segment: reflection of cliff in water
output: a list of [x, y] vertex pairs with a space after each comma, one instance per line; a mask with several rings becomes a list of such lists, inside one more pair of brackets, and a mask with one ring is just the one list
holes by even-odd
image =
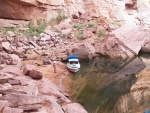
[[[149, 104], [150, 100], [145, 100], [150, 94], [150, 93], [149, 93], [142, 95], [143, 88], [144, 86], [141, 87], [139, 82], [137, 81], [141, 78], [135, 77], [144, 72], [142, 71], [145, 67], [144, 63], [140, 58], [136, 57], [125, 62], [121, 60], [117, 59], [96, 58], [96, 59], [88, 64], [84, 63], [80, 72], [76, 76], [75, 74], [74, 81], [72, 87], [72, 99], [80, 103], [86, 108], [89, 113], [127, 113], [133, 112], [135, 113], [140, 109], [143, 109], [147, 107], [143, 106], [148, 104], [150, 108]], [[150, 90], [150, 88], [145, 87], [144, 90]], [[136, 86], [138, 83], [138, 87]], [[143, 105], [141, 105], [141, 101], [142, 103]], [[139, 108], [135, 108], [135, 106]]]

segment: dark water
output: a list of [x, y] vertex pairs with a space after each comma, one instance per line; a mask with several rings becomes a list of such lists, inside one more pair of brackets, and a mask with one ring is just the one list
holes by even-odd
[[[81, 70], [77, 73], [75, 74], [73, 78], [73, 82], [71, 86], [71, 99], [74, 101], [78, 102], [83, 105], [86, 110], [90, 113], [142, 113], [146, 110], [150, 108], [150, 77], [149, 64], [150, 55], [142, 55], [142, 56], [124, 60], [118, 59], [100, 58], [96, 58], [93, 60], [85, 63], [81, 63]], [[145, 81], [144, 79], [145, 76]]]

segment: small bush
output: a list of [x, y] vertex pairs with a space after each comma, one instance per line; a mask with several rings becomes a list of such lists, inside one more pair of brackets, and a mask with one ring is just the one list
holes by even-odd
[[49, 24], [52, 26], [57, 25], [55, 24], [59, 24], [58, 23], [56, 18], [52, 18], [48, 23]]
[[106, 35], [106, 31], [104, 30], [99, 30], [98, 33], [98, 37], [105, 37]]
[[95, 23], [90, 22], [89, 24], [88, 22], [88, 28], [95, 27], [96, 27]]
[[115, 26], [121, 27], [121, 24], [118, 22], [112, 22], [113, 25], [117, 25]]
[[46, 22], [42, 20], [37, 23], [40, 25], [35, 25], [29, 24], [28, 29], [29, 27], [29, 30], [25, 32], [29, 35], [33, 35], [38, 36], [43, 32], [44, 32], [44, 31], [46, 27]]
[[58, 14], [56, 18], [58, 22], [62, 21], [62, 20], [67, 18], [67, 16], [65, 16], [64, 12], [60, 9], [57, 10], [57, 14]]
[[62, 33], [60, 30], [56, 29], [55, 28], [55, 32], [60, 33]]
[[71, 34], [64, 34], [59, 37], [64, 38], [70, 39], [71, 38]]
[[1, 26], [0, 31], [1, 31], [3, 35], [9, 36], [7, 32], [10, 31], [14, 32], [16, 29], [16, 27], [8, 27], [2, 28]]
[[84, 22], [83, 24], [82, 22], [78, 24], [73, 26], [74, 28], [79, 29], [83, 29], [84, 27]]
[[58, 9], [57, 12], [57, 17], [51, 19], [48, 23], [49, 24], [52, 26], [59, 24], [62, 20], [67, 18], [67, 16], [65, 16], [64, 12], [60, 9]]
[[75, 38], [76, 36], [78, 40], [83, 40], [83, 32], [79, 32], [75, 34]]

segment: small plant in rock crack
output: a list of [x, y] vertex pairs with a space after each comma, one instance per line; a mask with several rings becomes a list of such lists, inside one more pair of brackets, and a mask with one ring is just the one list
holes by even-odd
[[83, 40], [83, 31], [81, 31], [77, 33], [76, 32], [75, 37], [77, 37], [78, 40]]
[[104, 30], [99, 30], [98, 33], [98, 37], [105, 37], [106, 35], [106, 31]]
[[95, 27], [96, 27], [96, 24], [92, 22], [91, 22], [89, 23], [88, 24], [88, 28]]
[[38, 25], [29, 24], [28, 26], [29, 30], [27, 32], [28, 35], [33, 35], [38, 36], [43, 32], [44, 32], [45, 29], [47, 24], [46, 23], [44, 20], [42, 20], [38, 22]]
[[82, 22], [78, 24], [73, 26], [75, 28], [79, 30], [79, 29], [83, 29], [84, 27], [84, 23]]

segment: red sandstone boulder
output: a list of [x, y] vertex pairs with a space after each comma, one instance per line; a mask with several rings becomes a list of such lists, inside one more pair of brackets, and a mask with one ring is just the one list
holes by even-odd
[[138, 54], [141, 49], [142, 45], [144, 45], [145, 40], [149, 38], [150, 36], [150, 32], [147, 30], [145, 30], [137, 26], [133, 26], [125, 25], [127, 26], [123, 26], [119, 28], [112, 32], [112, 34], [114, 34], [118, 40], [122, 42], [124, 44], [130, 49], [137, 55], [138, 55]]
[[2, 97], [2, 99], [7, 100], [9, 102], [9, 106], [12, 107], [16, 107], [24, 105], [38, 104], [46, 102], [45, 101], [45, 99], [41, 96], [33, 96], [25, 94], [13, 93], [6, 95]]
[[115, 30], [108, 35], [107, 38], [106, 38], [99, 42], [94, 44], [95, 49], [97, 54], [98, 54], [111, 57], [112, 58], [121, 58], [126, 59], [131, 58], [136, 55], [138, 55], [141, 48], [144, 44], [145, 40], [149, 38], [150, 37], [150, 33], [147, 31], [142, 29], [137, 26], [123, 26]]
[[32, 77], [34, 79], [42, 79], [43, 75], [41, 71], [37, 69], [37, 67], [33, 65], [29, 64], [27, 64], [24, 68], [23, 73], [28, 76]]
[[83, 61], [84, 60], [88, 60], [95, 56], [95, 50], [94, 46], [89, 43], [85, 43], [83, 44], [77, 44], [73, 47], [70, 49], [68, 49], [68, 53], [70, 54], [74, 54], [79, 56], [79, 59]]
[[109, 35], [108, 37], [101, 41], [97, 43], [95, 43], [94, 48], [95, 46], [96, 53], [103, 56], [107, 56], [111, 58], [119, 58], [128, 59], [129, 57], [131, 57], [129, 58], [134, 57], [135, 53], [129, 48], [124, 44], [117, 39], [114, 35]]
[[9, 42], [2, 42], [2, 46], [5, 51], [9, 53], [11, 53], [12, 52], [11, 45]]
[[84, 39], [92, 37], [93, 33], [92, 34], [92, 30], [88, 29], [86, 30], [84, 30], [83, 33], [83, 37]]

